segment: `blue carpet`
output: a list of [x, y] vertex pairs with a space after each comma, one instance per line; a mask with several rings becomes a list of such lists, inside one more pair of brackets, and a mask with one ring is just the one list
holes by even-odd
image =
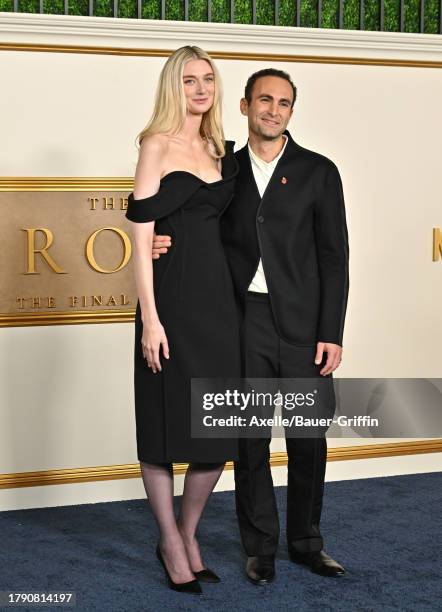
[[[212, 494], [200, 526], [199, 539], [207, 564], [218, 572], [223, 580], [220, 584], [205, 585], [203, 596], [182, 595], [167, 588], [163, 572], [154, 554], [157, 537], [156, 528], [146, 500], [138, 500], [2, 512], [0, 516], [0, 590], [55, 591], [69, 590], [77, 592], [76, 610], [85, 611], [124, 612], [174, 610], [225, 612], [285, 610], [310, 611], [436, 611], [441, 605], [441, 581], [439, 561], [441, 522], [441, 472], [391, 477], [326, 483], [322, 526], [327, 552], [347, 567], [348, 575], [338, 579], [324, 578], [288, 561], [283, 531], [277, 561], [277, 578], [272, 585], [257, 587], [247, 582], [243, 574], [244, 559], [239, 540], [232, 491]], [[285, 526], [285, 487], [276, 487], [281, 526]], [[40, 610], [61, 609], [44, 606]]]

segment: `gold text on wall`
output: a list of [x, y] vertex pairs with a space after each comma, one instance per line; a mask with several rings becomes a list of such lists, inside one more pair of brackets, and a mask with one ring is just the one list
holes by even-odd
[[437, 228], [433, 228], [433, 261], [437, 261], [441, 259], [442, 257], [442, 232], [440, 228], [436, 227]]
[[0, 182], [0, 204], [3, 219], [1, 237], [4, 256], [0, 260], [0, 274], [2, 285], [0, 297], [0, 326], [7, 326], [116, 322], [133, 321], [137, 298], [132, 264], [131, 223], [126, 219], [127, 197], [132, 188], [130, 179], [103, 179], [99, 185], [99, 179], [23, 179]]

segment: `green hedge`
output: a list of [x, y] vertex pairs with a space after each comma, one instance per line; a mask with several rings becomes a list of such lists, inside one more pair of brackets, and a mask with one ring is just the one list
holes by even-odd
[[[404, 28], [406, 32], [419, 32], [420, 0], [405, 0]], [[438, 33], [439, 11], [439, 0], [425, 0], [424, 33]], [[399, 31], [399, 12], [400, 0], [385, 0], [384, 31]], [[317, 27], [317, 0], [301, 0], [300, 26], [305, 27]], [[359, 17], [359, 0], [344, 0], [344, 29], [358, 29]], [[379, 0], [365, 0], [365, 30], [379, 31]], [[337, 28], [338, 0], [323, 0], [322, 28]], [[274, 23], [274, 0], [257, 0], [257, 24], [270, 25]], [[235, 0], [235, 23], [252, 24], [252, 0]], [[212, 22], [230, 22], [230, 0], [212, 0]], [[280, 25], [290, 26], [295, 24], [296, 16], [296, 2], [292, 0], [280, 0]], [[207, 21], [207, 0], [189, 0], [189, 21]], [[184, 0], [166, 0], [166, 20], [184, 20]], [[159, 19], [161, 2], [157, 0], [143, 0], [142, 9], [142, 17], [146, 19]], [[118, 18], [137, 18], [137, 0], [120, 0]], [[113, 0], [95, 0], [95, 16], [113, 17]], [[69, 0], [69, 15], [88, 15], [88, 0]], [[64, 0], [43, 0], [43, 13], [64, 14]], [[39, 0], [19, 0], [19, 11], [25, 13], [39, 13]], [[13, 12], [13, 0], [0, 0], [0, 11]]]

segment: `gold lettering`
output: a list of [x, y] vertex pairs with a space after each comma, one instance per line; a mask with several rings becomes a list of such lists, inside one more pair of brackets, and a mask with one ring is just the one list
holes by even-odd
[[91, 202], [91, 206], [90, 210], [96, 210], [96, 203], [98, 202], [98, 198], [94, 198], [90, 197], [89, 196], [88, 201]]
[[[116, 298], [114, 295], [110, 295], [106, 302], [103, 295], [93, 295], [89, 296], [83, 295], [81, 297], [82, 306], [87, 308], [89, 301], [91, 306], [117, 306], [120, 298]], [[79, 297], [75, 296], [69, 296], [70, 306], [73, 307], [79, 304]], [[126, 298], [128, 297], [124, 294], [120, 294], [122, 299], [120, 301], [122, 306], [128, 305], [132, 302]], [[16, 298], [22, 301], [27, 298]], [[47, 298], [52, 300], [53, 298]]]
[[122, 197], [121, 199], [120, 197], [121, 209], [122, 210], [127, 210], [128, 204], [128, 198], [126, 197]]
[[433, 228], [433, 261], [435, 262], [439, 260], [442, 256], [442, 233], [440, 228]]
[[[104, 227], [94, 232], [88, 239], [86, 245], [86, 258], [91, 267], [96, 270], [103, 273], [114, 273], [125, 267], [129, 261], [131, 256], [131, 244], [128, 236], [124, 231], [116, 227]], [[118, 267], [113, 270], [106, 270], [100, 267], [97, 263], [94, 254], [94, 244], [96, 236], [103, 231], [112, 231], [118, 234], [123, 242], [124, 252], [122, 260]]]
[[109, 197], [111, 198], [105, 197], [103, 199], [104, 204], [103, 207], [104, 210], [108, 210], [109, 209], [114, 210], [115, 206], [115, 204], [114, 197]]
[[24, 302], [27, 301], [31, 303], [29, 307], [34, 308], [42, 308], [42, 300], [46, 300], [48, 308], [53, 308], [56, 306], [55, 301], [55, 297], [51, 296], [46, 296], [42, 298], [38, 297], [32, 297], [28, 298], [22, 297], [17, 297], [16, 300], [19, 304], [20, 309], [26, 308]]
[[[62, 274], [67, 272], [61, 269], [47, 252], [53, 241], [53, 234], [48, 228], [29, 228], [25, 229], [21, 230], [27, 232], [27, 271], [23, 274], [41, 274], [35, 271], [35, 254], [38, 253], [42, 256], [48, 265], [57, 273]], [[46, 237], [46, 245], [38, 250], [35, 245], [35, 232], [42, 232]]]

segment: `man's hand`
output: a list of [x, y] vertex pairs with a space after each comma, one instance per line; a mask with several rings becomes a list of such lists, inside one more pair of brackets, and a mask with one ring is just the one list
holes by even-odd
[[320, 371], [320, 374], [324, 376], [328, 375], [337, 369], [341, 362], [342, 358], [342, 347], [336, 344], [319, 342], [317, 344], [317, 350], [315, 360], [315, 364], [319, 365], [322, 361], [324, 352], [328, 353], [327, 354], [327, 360], [324, 366]]
[[167, 253], [168, 249], [171, 245], [171, 237], [167, 235], [161, 236], [163, 235], [158, 235], [154, 234], [153, 238], [152, 247], [152, 259], [159, 259], [161, 255]]

